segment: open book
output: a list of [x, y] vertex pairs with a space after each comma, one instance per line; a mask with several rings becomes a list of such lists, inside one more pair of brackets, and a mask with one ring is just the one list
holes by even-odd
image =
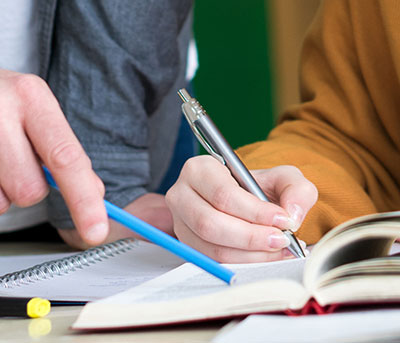
[[73, 329], [103, 329], [162, 325], [248, 315], [254, 313], [285, 313], [289, 314], [328, 313], [334, 311], [338, 305], [382, 303], [400, 303], [400, 257], [389, 256], [391, 247], [396, 238], [400, 236], [400, 211], [370, 215], [354, 219], [342, 224], [326, 234], [314, 248], [307, 260], [289, 260], [269, 263], [227, 266], [237, 272], [238, 282], [233, 286], [228, 286], [206, 274], [193, 265], [185, 264], [157, 278], [119, 294], [86, 305], [77, 320], [73, 325]]

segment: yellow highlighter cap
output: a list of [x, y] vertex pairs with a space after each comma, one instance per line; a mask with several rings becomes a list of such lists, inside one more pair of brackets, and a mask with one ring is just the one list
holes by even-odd
[[32, 318], [38, 318], [42, 317], [46, 315], [50, 312], [51, 305], [49, 300], [44, 299], [40, 298], [32, 298], [27, 304], [27, 315]]

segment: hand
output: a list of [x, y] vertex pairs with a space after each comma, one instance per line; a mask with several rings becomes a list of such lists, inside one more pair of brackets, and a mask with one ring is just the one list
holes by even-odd
[[104, 187], [100, 179], [96, 176], [91, 167], [91, 163], [67, 122], [54, 96], [44, 81], [37, 76], [21, 74], [0, 69], [0, 214], [5, 213], [12, 202], [21, 207], [31, 206], [43, 199], [48, 194], [48, 187], [41, 166], [42, 162], [49, 168], [68, 206], [75, 224], [83, 240], [90, 244], [100, 244], [108, 234], [108, 221], [103, 201]]
[[210, 156], [198, 156], [187, 161], [182, 170], [179, 179], [166, 195], [167, 204], [172, 212], [175, 234], [183, 242], [188, 244], [220, 262], [229, 263], [259, 262], [286, 258], [290, 253], [285, 249], [289, 242], [280, 229], [288, 229], [297, 230], [301, 224], [306, 214], [317, 200], [317, 191], [314, 185], [306, 179], [297, 168], [290, 166], [282, 166], [266, 170], [253, 171], [253, 175], [271, 202], [262, 201], [239, 186], [233, 178], [227, 168]]
[[[172, 217], [170, 212], [166, 204], [164, 196], [156, 193], [147, 193], [134, 201], [124, 208], [125, 210], [146, 222], [171, 235], [174, 235]], [[114, 241], [120, 239], [129, 237], [142, 238], [124, 226], [114, 221], [110, 220], [110, 231], [105, 241], [105, 243]], [[71, 246], [80, 249], [86, 249], [90, 247], [80, 236], [76, 230], [72, 229], [63, 230], [59, 229], [58, 232], [65, 242]]]

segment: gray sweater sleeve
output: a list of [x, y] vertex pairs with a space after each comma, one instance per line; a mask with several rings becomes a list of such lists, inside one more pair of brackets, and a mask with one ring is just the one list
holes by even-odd
[[[172, 134], [166, 136], [164, 146], [171, 150], [176, 137], [180, 110], [177, 102], [172, 106], [159, 106], [172, 101], [164, 101], [166, 97], [171, 96], [173, 87], [184, 86], [183, 70], [187, 61], [182, 51], [186, 45], [178, 42], [183, 30], [191, 31], [190, 25], [184, 25], [190, 15], [192, 2], [188, 0], [85, 0], [58, 0], [53, 35], [53, 47], [47, 79], [63, 110], [72, 128], [92, 161], [93, 168], [106, 185], [106, 198], [122, 208], [148, 191], [148, 187], [152, 182], [150, 147], [152, 127], [152, 115], [161, 115], [156, 111], [165, 107], [161, 116], [171, 116], [170, 120], [162, 121], [172, 126], [161, 129]], [[55, 191], [50, 192], [48, 205], [50, 222], [58, 228], [72, 228], [73, 224], [61, 196]], [[181, 84], [176, 85], [179, 77]]]

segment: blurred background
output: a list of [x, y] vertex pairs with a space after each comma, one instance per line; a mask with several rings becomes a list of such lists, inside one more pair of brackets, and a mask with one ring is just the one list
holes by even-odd
[[265, 139], [274, 124], [277, 117], [282, 110], [289, 105], [298, 102], [298, 68], [300, 49], [305, 33], [312, 20], [321, 0], [195, 0], [194, 29], [199, 57], [199, 66], [194, 82], [195, 96], [205, 108], [223, 134], [234, 148], [256, 141]]

